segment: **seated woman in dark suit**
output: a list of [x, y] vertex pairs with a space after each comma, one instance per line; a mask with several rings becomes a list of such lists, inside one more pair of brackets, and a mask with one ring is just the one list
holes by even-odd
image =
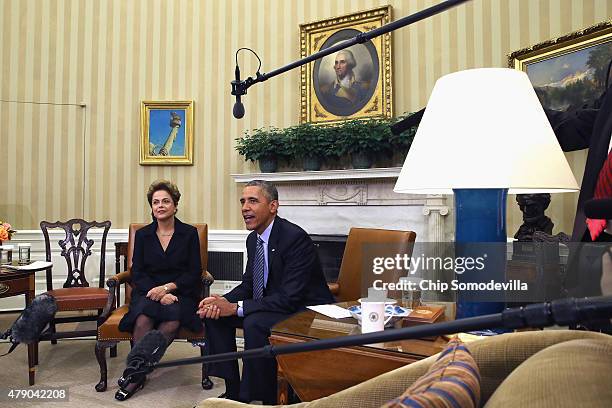
[[[169, 343], [173, 340], [181, 325], [195, 332], [202, 330], [202, 324], [196, 313], [201, 293], [201, 263], [199, 238], [195, 227], [183, 223], [175, 216], [181, 194], [175, 184], [165, 180], [160, 180], [151, 184], [147, 193], [147, 198], [152, 210], [154, 221], [136, 232], [131, 272], [134, 286], [128, 312], [122, 319], [119, 325], [121, 331], [132, 331], [135, 344], [148, 332], [155, 329], [163, 333]], [[126, 385], [115, 394], [116, 399], [125, 400], [144, 385], [145, 376], [140, 381]]]

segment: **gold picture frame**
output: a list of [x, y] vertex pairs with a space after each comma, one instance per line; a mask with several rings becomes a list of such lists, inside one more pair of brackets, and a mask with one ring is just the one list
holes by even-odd
[[193, 101], [141, 101], [141, 128], [140, 165], [193, 165]]
[[612, 57], [612, 19], [569, 34], [553, 39], [508, 54], [508, 64], [510, 68], [514, 68], [526, 72], [535, 89], [542, 106], [546, 108], [563, 111], [572, 106], [580, 106], [596, 99], [605, 91], [605, 77], [608, 65]]
[[[318, 59], [301, 67], [301, 110], [300, 119], [301, 123], [330, 123], [348, 119], [365, 119], [392, 116], [392, 76], [391, 33], [386, 33], [362, 44], [357, 44], [348, 48], [348, 54], [343, 50]], [[302, 58], [368, 31], [378, 28], [390, 22], [392, 10], [391, 5], [300, 25], [301, 54]], [[334, 67], [338, 58], [338, 70]]]

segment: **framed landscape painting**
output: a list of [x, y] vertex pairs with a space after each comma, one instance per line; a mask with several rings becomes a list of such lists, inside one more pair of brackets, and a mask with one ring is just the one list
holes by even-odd
[[570, 34], [517, 51], [509, 55], [509, 66], [526, 72], [531, 81], [543, 107], [551, 109], [564, 111], [571, 107], [584, 105], [592, 102], [600, 97], [606, 88], [608, 72], [608, 68], [612, 60], [612, 21], [607, 21]]

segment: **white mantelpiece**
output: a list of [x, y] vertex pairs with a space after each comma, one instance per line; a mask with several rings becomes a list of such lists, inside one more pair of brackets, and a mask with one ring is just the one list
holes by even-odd
[[449, 229], [449, 205], [445, 196], [430, 196], [393, 193], [393, 188], [401, 167], [351, 170], [339, 170], [267, 173], [232, 174], [235, 183], [244, 183], [256, 179], [267, 180], [274, 183], [279, 191], [280, 215], [295, 222], [311, 234], [346, 234], [351, 227], [361, 227], [410, 230], [417, 232], [417, 239], [422, 242], [434, 240], [447, 240], [453, 234]]

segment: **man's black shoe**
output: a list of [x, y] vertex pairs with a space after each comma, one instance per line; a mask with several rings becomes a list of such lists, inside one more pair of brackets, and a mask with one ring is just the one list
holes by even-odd
[[227, 392], [223, 392], [225, 393], [220, 394], [217, 398], [227, 399], [239, 402], [248, 403], [251, 401], [245, 401], [241, 400], [238, 396], [229, 395]]

